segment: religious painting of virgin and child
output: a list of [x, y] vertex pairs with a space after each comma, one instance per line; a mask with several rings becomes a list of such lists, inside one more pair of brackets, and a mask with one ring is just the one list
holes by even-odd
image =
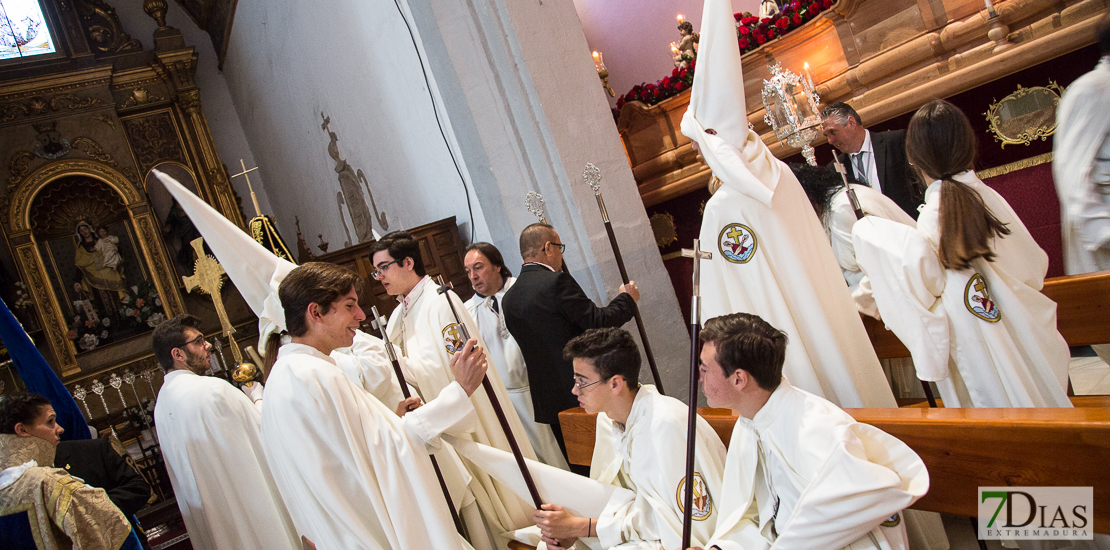
[[149, 331], [165, 318], [163, 307], [127, 207], [118, 193], [101, 181], [83, 176], [68, 176], [51, 182], [39, 192], [30, 205], [29, 217], [38, 252], [62, 314], [69, 328], [67, 335], [78, 354], [128, 339]]
[[78, 220], [72, 238], [50, 241], [46, 244], [60, 284], [55, 286], [68, 298], [63, 302], [63, 310], [69, 309], [70, 329], [68, 335], [73, 341], [78, 352], [88, 351], [109, 343], [150, 330], [165, 318], [160, 299], [143, 264], [134, 253], [138, 249], [131, 226], [125, 219], [106, 225], [96, 226], [88, 220]]

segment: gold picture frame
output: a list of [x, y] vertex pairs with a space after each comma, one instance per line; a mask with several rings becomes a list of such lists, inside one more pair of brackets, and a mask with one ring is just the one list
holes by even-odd
[[1056, 112], [1063, 90], [1056, 82], [1050, 81], [1048, 85], [1028, 88], [1019, 85], [1016, 91], [989, 105], [985, 116], [989, 124], [989, 130], [994, 136], [995, 140], [1001, 142], [1001, 147], [1018, 144], [1027, 145], [1038, 139], [1043, 141], [1055, 133], [1056, 127]]

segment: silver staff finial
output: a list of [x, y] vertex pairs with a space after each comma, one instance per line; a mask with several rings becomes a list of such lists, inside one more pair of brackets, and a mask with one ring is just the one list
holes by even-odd
[[591, 163], [586, 163], [583, 173], [583, 178], [586, 184], [590, 186], [596, 194], [600, 194], [600, 185], [602, 178], [601, 170]]
[[545, 202], [541, 194], [537, 192], [531, 191], [526, 196], [526, 201], [525, 201], [528, 211], [534, 215], [543, 223], [548, 223], [545, 214]]

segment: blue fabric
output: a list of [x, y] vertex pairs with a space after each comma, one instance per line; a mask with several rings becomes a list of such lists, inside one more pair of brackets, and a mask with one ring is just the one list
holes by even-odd
[[31, 528], [29, 515], [27, 511], [22, 511], [11, 515], [0, 516], [0, 548], [7, 550], [36, 550], [37, 548]]
[[144, 550], [133, 528], [123, 543], [118, 550]]
[[42, 395], [50, 401], [57, 415], [57, 424], [63, 427], [65, 431], [61, 436], [61, 440], [89, 439], [91, 435], [86, 422], [74, 399], [53, 370], [43, 357], [20, 324], [4, 302], [0, 299], [0, 340], [7, 349], [17, 371], [28, 391]]

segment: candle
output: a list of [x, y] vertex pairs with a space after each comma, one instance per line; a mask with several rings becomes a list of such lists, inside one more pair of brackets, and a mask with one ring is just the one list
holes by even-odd
[[679, 14], [675, 17], [679, 25], [680, 25], [685, 22], [684, 17], [684, 15], [683, 14]]
[[601, 54], [596, 51], [592, 51], [592, 55], [595, 65], [596, 70], [599, 71], [601, 70]]
[[991, 1], [992, 0], [985, 0], [985, 7], [989, 10], [993, 10], [993, 5]]
[[673, 55], [678, 55], [679, 51], [677, 47], [677, 43], [671, 41], [670, 45], [671, 51]]
[[814, 83], [811, 75], [809, 65], [806, 61], [803, 66], [804, 72], [808, 83], [810, 88], [813, 89], [814, 87]]

